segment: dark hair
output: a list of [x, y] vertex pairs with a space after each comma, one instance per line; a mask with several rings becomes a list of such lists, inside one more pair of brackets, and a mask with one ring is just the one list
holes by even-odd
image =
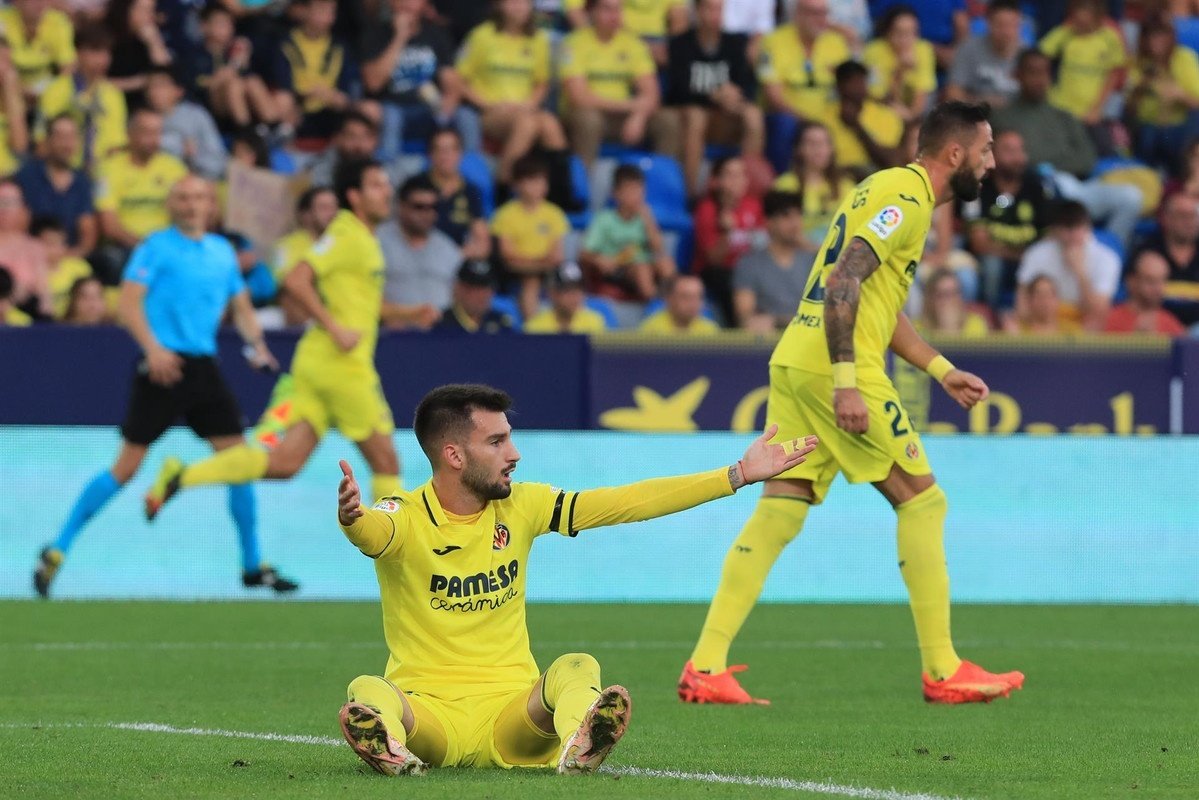
[[860, 62], [851, 59], [843, 62], [837, 66], [834, 72], [835, 83], [839, 85], [853, 78], [860, 77], [869, 77], [869, 71], [867, 67]]
[[919, 18], [916, 12], [911, 6], [901, 3], [889, 7], [875, 23], [874, 32], [874, 37], [880, 39], [886, 37], [889, 33], [895, 22], [902, 16], [910, 16], [916, 19], [919, 27]]
[[1000, 11], [1013, 11], [1023, 15], [1023, 10], [1021, 0], [991, 0], [986, 9], [985, 13], [988, 18], [993, 14]]
[[382, 168], [381, 163], [372, 157], [362, 159], [341, 159], [334, 170], [333, 187], [340, 206], [345, 209], [351, 208], [347, 194], [350, 190], [362, 188], [365, 174], [372, 169]]
[[637, 166], [633, 164], [622, 164], [616, 168], [613, 174], [613, 189], [627, 182], [633, 182], [644, 184], [646, 180], [644, 172]]
[[545, 160], [536, 154], [529, 154], [522, 157], [515, 162], [512, 169], [512, 179], [514, 183], [533, 177], [543, 177], [549, 179], [549, 167]]
[[340, 133], [346, 129], [351, 124], [358, 123], [363, 125], [370, 129], [372, 133], [378, 134], [378, 126], [373, 119], [360, 111], [356, 109], [351, 109], [344, 112], [339, 119], [337, 125], [336, 132]]
[[235, 133], [230, 144], [230, 152], [233, 144], [240, 143], [251, 149], [255, 157], [255, 165], [260, 168], [268, 168], [270, 164], [270, 152], [268, 144], [262, 136], [250, 128], [244, 128]]
[[473, 429], [472, 412], [477, 409], [496, 412], [507, 412], [512, 406], [512, 399], [506, 392], [481, 384], [451, 384], [436, 388], [427, 393], [417, 406], [413, 424], [414, 433], [422, 449], [432, 464], [437, 464], [439, 446], [446, 438], [460, 438], [468, 434]]
[[1041, 59], [1051, 63], [1052, 59], [1042, 51], [1035, 47], [1029, 47], [1022, 50], [1018, 55], [1015, 64], [1015, 71], [1018, 72], [1024, 69], [1028, 61], [1035, 59]]
[[36, 238], [46, 231], [56, 231], [65, 234], [66, 228], [63, 222], [58, 218], [47, 215], [38, 215], [31, 220], [29, 235]]
[[46, 125], [46, 136], [51, 135], [55, 126], [64, 120], [71, 122], [76, 127], [77, 132], [80, 126], [74, 116], [69, 112], [62, 112], [50, 118]]
[[11, 271], [6, 267], [0, 264], [0, 302], [11, 298], [15, 286]]
[[1090, 217], [1085, 206], [1074, 200], [1063, 200], [1056, 204], [1052, 218], [1052, 224], [1058, 227], [1069, 228], [1075, 228], [1085, 225], [1090, 225]]
[[1055, 294], [1060, 295], [1057, 283], [1052, 276], [1045, 274], [1040, 274], [1031, 280], [1026, 286], [1026, 292], [1030, 295], [1035, 291], [1036, 287], [1045, 282], [1052, 287]]
[[221, 3], [214, 0], [205, 5], [200, 11], [199, 18], [201, 22], [207, 22], [209, 19], [218, 14], [224, 14], [232, 18], [234, 13]]
[[172, 67], [164, 65], [153, 65], [146, 71], [147, 79], [157, 76], [165, 77], [171, 80], [177, 87], [182, 86], [182, 82]]
[[[490, 16], [490, 20], [498, 33], [503, 30], [504, 23], [502, 7], [502, 0], [493, 0], [492, 5], [492, 12]], [[536, 33], [536, 13], [530, 13], [529, 17], [520, 31], [524, 36], [531, 37]]]
[[462, 136], [456, 128], [451, 126], [437, 127], [429, 136], [428, 143], [430, 150], [435, 139], [444, 136], [450, 136], [455, 139], [460, 149], [463, 147], [463, 143]]
[[79, 296], [85, 286], [93, 282], [102, 286], [101, 280], [94, 275], [87, 275], [75, 280], [70, 287], [68, 295], [68, 300], [63, 319], [68, 322], [72, 321], [75, 316], [76, 308]]
[[1148, 48], [1148, 41], [1151, 36], [1156, 34], [1165, 33], [1169, 35], [1171, 40], [1171, 53], [1177, 46], [1177, 33], [1172, 19], [1166, 14], [1154, 14], [1143, 21], [1138, 39], [1137, 54], [1137, 59], [1143, 64], [1147, 63], [1151, 58]]
[[326, 186], [311, 186], [304, 190], [297, 200], [297, 212], [303, 213], [311, 210], [316, 197], [320, 194], [326, 192], [333, 193], [333, 188]]
[[978, 124], [989, 121], [990, 107], [985, 103], [974, 103], [962, 101], [947, 101], [937, 104], [923, 122], [919, 130], [917, 148], [920, 154], [932, 154], [939, 151], [952, 140], [960, 141], [967, 136], [971, 141], [976, 134]]
[[135, 32], [130, 29], [129, 22], [129, 14], [136, 0], [110, 0], [104, 18], [104, 26], [111, 35], [114, 42], [122, 42], [135, 36]]
[[409, 178], [402, 184], [397, 193], [398, 199], [402, 202], [408, 202], [412, 195], [419, 192], [437, 193], [437, 189], [430, 178], [427, 174], [419, 174]]
[[800, 145], [808, 130], [815, 129], [824, 130], [829, 137], [831, 153], [829, 163], [823, 172], [823, 177], [831, 193], [834, 203], [840, 199], [840, 184], [846, 176], [846, 172], [837, 163], [835, 146], [832, 145], [832, 137], [828, 127], [822, 123], [812, 121], [797, 133], [794, 144], [791, 170], [798, 182], [798, 194], [802, 200], [807, 190], [805, 183], [803, 164], [799, 155]]
[[100, 50], [111, 51], [113, 38], [109, 31], [102, 26], [92, 24], [83, 26], [76, 30], [74, 37], [74, 45], [76, 50]]
[[776, 190], [770, 190], [764, 195], [762, 203], [764, 216], [768, 219], [783, 215], [793, 210], [802, 211], [802, 199], [799, 193]]

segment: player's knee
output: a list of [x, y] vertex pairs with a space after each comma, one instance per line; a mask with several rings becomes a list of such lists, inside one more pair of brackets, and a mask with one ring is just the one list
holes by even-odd
[[570, 653], [561, 656], [551, 665], [550, 670], [565, 676], [572, 674], [587, 675], [599, 675], [600, 667], [598, 660], [592, 655], [585, 653]]
[[351, 702], [355, 701], [362, 697], [382, 688], [390, 688], [390, 684], [382, 677], [373, 675], [361, 675], [351, 681], [347, 688], [347, 700]]

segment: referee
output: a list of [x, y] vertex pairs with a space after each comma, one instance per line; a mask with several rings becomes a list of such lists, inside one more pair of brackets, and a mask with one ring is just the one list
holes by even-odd
[[[258, 368], [277, 369], [277, 363], [266, 345], [241, 275], [235, 251], [225, 238], [206, 232], [215, 197], [208, 182], [197, 176], [186, 176], [173, 185], [167, 203], [173, 225], [148, 237], [135, 249], [124, 272], [120, 296], [120, 319], [142, 350], [133, 378], [128, 411], [121, 429], [122, 445], [114, 464], [91, 479], [76, 500], [55, 542], [43, 550], [33, 577], [36, 591], [44, 598], [72, 543], [83, 527], [136, 474], [150, 447], [180, 416], [192, 430], [218, 450], [244, 443], [242, 414], [219, 369], [216, 357], [216, 333], [227, 308], [246, 345], [247, 359]], [[250, 484], [229, 487], [229, 508], [237, 528], [242, 552], [243, 585], [287, 592], [299, 587], [259, 561], [254, 488]]]

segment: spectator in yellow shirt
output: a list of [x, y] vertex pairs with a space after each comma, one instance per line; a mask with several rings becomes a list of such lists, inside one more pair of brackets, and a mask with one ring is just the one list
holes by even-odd
[[189, 172], [182, 162], [160, 149], [163, 121], [161, 115], [149, 109], [139, 109], [130, 119], [128, 128], [129, 150], [113, 155], [99, 165], [95, 205], [99, 214], [101, 231], [105, 241], [97, 255], [97, 262], [103, 266], [102, 276], [115, 283], [132, 249], [151, 233], [167, 227], [170, 223], [166, 202], [172, 186]]
[[0, 42], [0, 177], [6, 177], [14, 173], [20, 165], [20, 158], [28, 147], [28, 132], [25, 101], [18, 74], [11, 60], [9, 49]]
[[25, 327], [30, 325], [32, 321], [30, 317], [16, 307], [13, 301], [14, 283], [11, 273], [4, 267], [0, 265], [0, 327]]
[[1187, 118], [1199, 108], [1199, 58], [1192, 49], [1178, 44], [1173, 22], [1166, 16], [1154, 16], [1142, 23], [1137, 58], [1130, 71], [1127, 107], [1136, 124], [1136, 157], [1154, 166], [1176, 170], [1187, 133]]
[[12, 4], [0, 9], [0, 36], [6, 42], [26, 97], [33, 102], [55, 75], [69, 73], [74, 67], [76, 56], [73, 44], [74, 30], [69, 17], [61, 11], [51, 8], [48, 0], [13, 0]]
[[590, 334], [601, 333], [607, 329], [607, 323], [602, 315], [585, 305], [584, 278], [581, 268], [573, 262], [566, 262], [551, 274], [547, 282], [550, 305], [527, 320], [523, 329], [528, 334]]
[[[657, 65], [664, 66], [668, 63], [667, 39], [686, 30], [691, 20], [687, 0], [622, 0], [625, 28], [643, 39], [650, 50]], [[590, 25], [585, 0], [563, 0], [563, 10], [572, 28], [582, 28]]]
[[877, 35], [863, 50], [863, 61], [871, 70], [871, 96], [886, 103], [908, 124], [920, 118], [926, 109], [930, 95], [937, 90], [936, 55], [932, 44], [920, 38], [919, 19], [909, 6], [899, 5], [890, 7], [877, 23]]
[[497, 0], [493, 19], [473, 29], [464, 44], [457, 64], [465, 99], [480, 110], [482, 131], [486, 137], [502, 142], [497, 168], [497, 180], [502, 183], [510, 182], [514, 163], [537, 144], [551, 150], [564, 150], [567, 145], [565, 135], [557, 117], [541, 108], [548, 92], [551, 72], [550, 42], [547, 34], [535, 27], [532, 0]]
[[51, 82], [39, 100], [38, 139], [44, 139], [49, 121], [68, 113], [76, 122], [82, 135], [80, 145], [72, 165], [90, 173], [101, 161], [126, 145], [127, 112], [124, 93], [107, 78], [111, 60], [112, 37], [100, 26], [91, 26], [80, 30], [76, 36], [75, 45], [78, 52], [78, 69], [76, 73], [61, 75]]
[[535, 314], [539, 304], [542, 278], [561, 264], [564, 259], [564, 238], [570, 229], [569, 221], [561, 209], [546, 199], [548, 192], [548, 169], [544, 161], [534, 156], [526, 156], [516, 163], [513, 170], [515, 197], [498, 209], [492, 223], [492, 231], [498, 240], [498, 252], [506, 274], [504, 280], [515, 279], [519, 285], [518, 300], [522, 318], [528, 318]]
[[1071, 0], [1065, 22], [1048, 33], [1040, 42], [1039, 49], [1057, 62], [1057, 80], [1050, 92], [1049, 101], [1055, 106], [1070, 113], [1089, 126], [1097, 126], [1104, 118], [1108, 101], [1119, 85], [1122, 67], [1126, 64], [1125, 46], [1119, 30], [1107, 19], [1105, 5], [1101, 0]]
[[853, 190], [854, 182], [837, 161], [829, 128], [821, 123], [812, 123], [804, 128], [797, 140], [790, 169], [779, 176], [772, 186], [774, 190], [798, 194], [802, 205], [804, 249], [817, 250], [824, 241], [832, 222], [835, 213], [843, 198]]
[[43, 247], [48, 267], [48, 283], [52, 298], [52, 312], [55, 319], [63, 319], [66, 314], [72, 288], [79, 280], [93, 276], [93, 270], [86, 260], [69, 254], [65, 227], [59, 220], [49, 217], [41, 217], [33, 220], [30, 229], [31, 236], [40, 241]]
[[602, 141], [617, 139], [626, 146], [639, 147], [648, 135], [656, 152], [678, 157], [680, 141], [678, 121], [675, 114], [661, 107], [660, 91], [655, 65], [647, 47], [635, 34], [623, 28], [621, 0], [587, 0], [586, 7], [591, 25], [571, 33], [563, 42], [560, 73], [564, 98], [563, 109], [573, 150], [589, 165], [596, 159]]
[[951, 269], [938, 269], [928, 277], [923, 288], [923, 303], [920, 316], [915, 320], [915, 327], [924, 335], [936, 334], [961, 336], [969, 338], [985, 338], [989, 332], [989, 325], [985, 317], [969, 308], [965, 301], [960, 280]]
[[837, 66], [853, 56], [843, 35], [829, 26], [829, 0], [799, 0], [796, 6], [794, 24], [783, 26], [762, 38], [758, 72], [768, 111], [790, 115], [803, 123], [820, 120], [826, 103], [833, 97], [834, 73]]
[[676, 275], [667, 282], [664, 288], [665, 307], [645, 319], [639, 327], [639, 332], [658, 335], [696, 335], [713, 334], [719, 332], [719, 326], [711, 320], [703, 316], [704, 302], [704, 293], [703, 284], [698, 277], [691, 275]]
[[876, 170], [898, 165], [901, 161], [900, 151], [905, 127], [901, 118], [887, 106], [868, 96], [868, 69], [859, 62], [847, 61], [836, 68], [837, 99], [826, 104], [823, 121], [831, 135], [837, 162], [860, 177]]

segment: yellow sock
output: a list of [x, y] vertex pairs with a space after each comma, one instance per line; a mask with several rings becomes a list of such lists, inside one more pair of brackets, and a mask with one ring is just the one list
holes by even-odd
[[726, 670], [729, 647], [757, 600], [767, 576], [785, 546], [796, 537], [802, 528], [810, 506], [806, 500], [787, 496], [764, 496], [759, 502], [726, 556], [720, 581], [691, 660], [696, 669], [718, 673]]
[[369, 505], [384, 497], [392, 497], [398, 495], [403, 487], [401, 478], [397, 475], [388, 475], [374, 474], [371, 479], [371, 497]]
[[353, 680], [347, 690], [347, 701], [363, 704], [377, 709], [388, 733], [402, 744], [407, 744], [407, 733], [402, 723], [403, 713], [403, 704], [395, 687], [381, 676], [363, 675]]
[[180, 476], [180, 484], [184, 487], [215, 484], [240, 484], [252, 482], [263, 478], [266, 474], [269, 457], [267, 452], [258, 448], [243, 444], [220, 451], [207, 458], [187, 467]]
[[950, 605], [948, 573], [943, 542], [943, 528], [948, 507], [946, 495], [937, 484], [897, 507], [899, 567], [908, 590], [924, 670], [936, 681], [952, 675], [961, 663], [953, 647], [950, 631]]
[[543, 700], [547, 710], [553, 713], [555, 730], [561, 740], [565, 740], [577, 730], [584, 716], [601, 691], [599, 662], [589, 654], [573, 653], [561, 656], [555, 660], [546, 672], [543, 684]]

